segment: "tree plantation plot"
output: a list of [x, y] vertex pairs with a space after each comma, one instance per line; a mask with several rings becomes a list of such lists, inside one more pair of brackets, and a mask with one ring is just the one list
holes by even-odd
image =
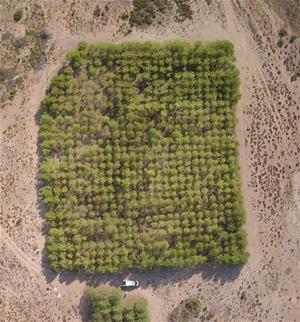
[[48, 208], [46, 216], [50, 229], [47, 244], [48, 254], [52, 269], [56, 271], [63, 270], [101, 272], [117, 272], [128, 268], [149, 269], [173, 267], [193, 267], [207, 262], [241, 264], [247, 260], [245, 233], [241, 228], [245, 220], [241, 200], [237, 156], [237, 145], [234, 134], [235, 120], [233, 107], [239, 99], [239, 74], [233, 63], [233, 46], [227, 40], [205, 44], [199, 43], [192, 45], [184, 42], [156, 43], [138, 43], [86, 45], [82, 43], [78, 50], [69, 54], [70, 63], [52, 82], [48, 96], [43, 101], [40, 122], [40, 135], [43, 160], [40, 166], [41, 177], [45, 185], [39, 192]]
[[115, 288], [109, 289], [101, 289], [91, 288], [88, 292], [88, 297], [91, 305], [91, 317], [90, 321], [93, 322], [149, 322], [148, 311], [148, 303], [146, 299], [140, 298], [126, 302], [122, 301], [123, 293], [121, 290]]

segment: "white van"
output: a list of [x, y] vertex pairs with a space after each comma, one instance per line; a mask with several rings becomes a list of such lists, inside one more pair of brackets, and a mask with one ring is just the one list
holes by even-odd
[[122, 285], [122, 287], [138, 287], [139, 285], [139, 281], [137, 280], [123, 280]]

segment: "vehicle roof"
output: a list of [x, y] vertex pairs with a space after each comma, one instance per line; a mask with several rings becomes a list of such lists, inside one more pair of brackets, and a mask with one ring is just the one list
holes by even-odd
[[135, 286], [136, 282], [137, 281], [131, 280], [123, 280], [123, 284], [130, 286], [133, 285], [131, 286]]

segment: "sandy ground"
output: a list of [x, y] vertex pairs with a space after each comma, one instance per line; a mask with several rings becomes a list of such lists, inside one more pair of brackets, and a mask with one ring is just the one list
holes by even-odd
[[[229, 1], [196, 1], [193, 5], [195, 19], [179, 24], [168, 18], [161, 26], [140, 30], [134, 30], [125, 37], [122, 32], [118, 32], [121, 22], [116, 21], [116, 15], [130, 5], [128, 1], [109, 1], [110, 12], [101, 23], [93, 18], [94, 2], [77, 1], [72, 4], [68, 1], [25, 1], [29, 7], [35, 2], [39, 2], [44, 9], [47, 29], [52, 35], [50, 43], [55, 45], [47, 63], [38, 70], [28, 72], [24, 90], [20, 90], [13, 100], [2, 103], [0, 109], [1, 156], [0, 161], [1, 212], [0, 219], [0, 297], [3, 302], [0, 306], [0, 321], [40, 321], [86, 321], [88, 314], [84, 293], [89, 286], [118, 285], [124, 277], [129, 275], [141, 281], [141, 288], [129, 293], [127, 297], [142, 295], [149, 300], [151, 322], [164, 322], [172, 309], [182, 300], [191, 296], [197, 296], [207, 307], [212, 316], [211, 321], [268, 321], [297, 322], [300, 318], [300, 172], [299, 168], [300, 150], [300, 110], [300, 80], [291, 81], [291, 77], [300, 60], [300, 39], [279, 49], [276, 45], [278, 31], [285, 23], [260, 0], [254, 1], [239, 0]], [[215, 268], [205, 266], [198, 269], [177, 270], [161, 272], [102, 275], [74, 274], [68, 273], [57, 275], [50, 271], [44, 249], [46, 227], [43, 217], [44, 210], [37, 196], [38, 181], [37, 177], [38, 153], [37, 134], [38, 128], [36, 120], [40, 105], [51, 79], [64, 63], [66, 51], [76, 47], [80, 39], [91, 42], [108, 41], [120, 42], [127, 40], [163, 40], [167, 39], [185, 39], [189, 41], [227, 39], [235, 44], [237, 65], [240, 70], [242, 99], [236, 108], [242, 187], [247, 215], [248, 250], [250, 254], [248, 264], [241, 268], [223, 266]], [[6, 30], [18, 34], [24, 33], [26, 22], [17, 25], [13, 23], [11, 16], [17, 1], [5, 1], [0, 6], [0, 37]]]

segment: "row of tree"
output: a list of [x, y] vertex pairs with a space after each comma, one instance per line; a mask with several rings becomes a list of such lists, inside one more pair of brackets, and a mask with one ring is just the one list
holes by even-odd
[[193, 46], [183, 42], [174, 42], [165, 44], [137, 43], [91, 46], [82, 43], [78, 50], [70, 54], [70, 64], [53, 80], [49, 94], [44, 101], [40, 121], [40, 131], [41, 147], [44, 157], [40, 167], [41, 178], [45, 184], [39, 192], [49, 209], [46, 216], [50, 229], [47, 245], [51, 267], [55, 270], [80, 270], [104, 272], [111, 272], [134, 267], [145, 269], [194, 266], [207, 262], [222, 263], [245, 263], [247, 256], [245, 249], [245, 237], [241, 227], [244, 221], [244, 215], [240, 193], [237, 156], [237, 145], [234, 135], [235, 124], [233, 106], [239, 97], [239, 84], [238, 73], [233, 64], [233, 52], [231, 43], [222, 42], [205, 45], [198, 43]]
[[146, 299], [140, 298], [132, 302], [122, 302], [123, 294], [121, 290], [115, 288], [105, 289], [101, 289], [91, 288], [88, 292], [88, 297], [90, 302], [91, 312], [91, 322], [149, 322], [148, 311], [148, 304]]

